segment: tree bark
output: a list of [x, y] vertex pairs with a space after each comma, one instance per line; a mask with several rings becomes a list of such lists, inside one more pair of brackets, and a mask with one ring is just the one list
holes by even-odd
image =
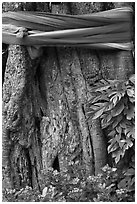
[[[86, 174], [97, 174], [104, 165], [108, 162], [107, 157], [107, 150], [106, 137], [101, 129], [100, 120], [93, 120], [89, 123], [86, 119], [86, 113], [85, 104], [92, 96], [91, 89], [94, 83], [103, 78], [108, 79], [125, 79], [134, 72], [133, 60], [132, 53], [127, 51], [97, 51], [89, 49], [64, 47], [56, 48], [47, 47], [43, 49], [43, 55], [35, 60], [31, 60], [26, 47], [17, 45], [10, 45], [8, 53], [8, 60], [7, 60], [3, 86], [3, 174], [4, 178], [3, 183], [3, 188], [20, 188], [26, 185], [38, 188], [41, 192], [42, 188], [41, 173], [46, 171], [51, 167], [59, 171], [65, 171], [68, 167], [71, 161], [74, 165], [71, 170], [75, 172], [75, 161], [80, 167], [84, 169]], [[3, 6], [3, 10], [26, 10], [41, 11], [76, 15], [102, 11], [118, 6], [114, 3], [100, 2], [84, 2], [52, 3], [50, 7], [48, 3], [38, 2], [40, 3], [33, 2], [19, 3], [18, 7], [13, 3], [5, 2]]]
[[[18, 189], [22, 187], [27, 185], [34, 186], [39, 188], [38, 180], [40, 169], [42, 168], [41, 159], [41, 150], [40, 131], [40, 127], [41, 113], [40, 109], [42, 105], [42, 100], [40, 96], [38, 82], [36, 74], [36, 70], [40, 60], [31, 60], [26, 47], [17, 45], [10, 45], [8, 51], [8, 57], [5, 71], [4, 75], [3, 92], [3, 133], [3, 139], [2, 143], [3, 151], [2, 155], [3, 179], [3, 189], [14, 188]], [[28, 10], [23, 7], [25, 3], [9, 3], [5, 2], [3, 6], [3, 11], [12, 10]], [[47, 4], [45, 4], [45, 9]]]
[[[90, 169], [92, 164], [93, 167], [93, 162], [94, 164], [94, 173], [97, 174], [106, 163], [107, 162], [106, 141], [100, 126], [100, 120], [96, 119], [98, 120], [93, 120], [89, 122], [92, 124], [86, 124], [88, 127], [87, 135], [86, 136], [84, 132], [82, 136], [86, 139], [83, 141], [83, 145], [85, 145], [85, 141], [90, 140], [89, 144], [92, 148], [92, 155], [93, 159], [91, 164], [88, 165]], [[80, 62], [82, 74], [85, 79], [86, 89], [85, 93], [86, 91], [85, 97], [83, 94], [83, 105], [89, 99], [88, 96], [92, 97], [91, 96], [90, 87], [96, 82], [102, 78], [101, 76], [100, 65], [100, 61], [98, 57], [97, 53], [95, 50], [83, 49], [77, 49], [77, 51]], [[101, 11], [103, 10], [103, 3], [93, 2], [95, 3], [80, 2], [82, 3], [71, 3], [72, 13], [75, 14], [86, 14]], [[88, 157], [86, 156], [90, 161], [91, 156], [90, 154]]]

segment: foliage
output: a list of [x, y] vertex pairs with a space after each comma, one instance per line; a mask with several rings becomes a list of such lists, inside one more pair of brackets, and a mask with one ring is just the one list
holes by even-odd
[[[123, 185], [119, 186], [118, 182], [120, 179], [119, 173], [118, 173], [116, 168], [112, 168], [107, 165], [102, 168], [102, 172], [96, 176], [87, 176], [82, 168], [77, 166], [79, 164], [70, 164], [70, 168], [66, 171], [62, 172], [53, 171], [53, 169], [51, 169], [47, 172], [43, 174], [43, 179], [42, 177], [43, 185], [43, 189], [42, 194], [38, 193], [35, 189], [28, 187], [17, 192], [16, 191], [8, 192], [8, 201], [14, 201], [19, 202], [23, 201], [52, 202], [109, 202], [113, 202], [134, 201], [134, 191], [127, 188]], [[72, 165], [76, 167], [76, 171], [71, 173]]]
[[106, 130], [107, 130], [108, 134], [109, 141], [108, 149], [108, 153], [112, 153], [112, 157], [115, 159], [115, 163], [118, 163], [120, 160], [120, 158], [124, 157], [126, 151], [130, 148], [134, 146], [135, 132], [135, 76], [133, 75], [127, 81], [111, 80], [106, 81], [102, 80], [101, 80], [99, 85], [92, 90], [93, 97], [90, 100], [87, 105], [88, 114], [88, 118], [91, 119], [95, 119], [100, 118], [101, 120], [102, 128]]
[[[119, 166], [121, 174], [121, 179], [119, 183], [119, 188], [124, 187], [130, 191], [134, 191], [135, 185], [135, 149], [134, 151], [135, 145], [135, 75], [132, 75], [127, 81], [111, 80], [105, 81], [101, 80], [99, 85], [93, 88], [92, 93], [92, 97], [89, 101], [87, 105], [88, 119], [95, 119], [100, 118], [102, 127], [107, 134], [108, 143], [108, 153], [111, 154], [114, 159], [114, 164], [112, 165]], [[124, 161], [126, 161], [126, 167]]]
[[[134, 201], [134, 188], [128, 189], [129, 186], [125, 186], [125, 182], [121, 182], [122, 175], [120, 175], [116, 168], [112, 168], [107, 165], [101, 169], [103, 171], [96, 176], [91, 175], [87, 176], [82, 168], [75, 163], [71, 163], [70, 166], [66, 172], [58, 173], [60, 172], [50, 170], [46, 176], [49, 182], [45, 182], [46, 186], [43, 191], [43, 197], [44, 197], [43, 201], [61, 202], [115, 202], [130, 201]], [[72, 165], [74, 170], [75, 168], [75, 172], [71, 172], [71, 167]]]
[[30, 202], [28, 201], [34, 202], [32, 201], [36, 202], [40, 202], [40, 197], [41, 199], [40, 192], [36, 189], [32, 189], [31, 187], [27, 186], [24, 188], [22, 188], [19, 190], [12, 189], [10, 190], [5, 189], [3, 193], [3, 201], [8, 202]]

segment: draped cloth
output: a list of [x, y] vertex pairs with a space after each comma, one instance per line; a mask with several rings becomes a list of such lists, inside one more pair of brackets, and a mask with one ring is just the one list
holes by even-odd
[[[2, 42], [8, 44], [17, 44], [21, 45], [42, 47], [45, 46], [65, 46], [86, 47], [98, 49], [113, 49], [132, 50], [133, 46], [132, 41], [133, 36], [132, 35], [132, 16], [133, 12], [130, 7], [122, 7], [124, 8], [119, 8], [101, 12], [83, 15], [74, 15], [54, 14], [42, 12], [30, 12], [25, 11], [17, 12], [6, 12], [2, 14]], [[23, 35], [21, 36], [17, 34], [23, 29]], [[26, 31], [24, 32], [23, 27]]]

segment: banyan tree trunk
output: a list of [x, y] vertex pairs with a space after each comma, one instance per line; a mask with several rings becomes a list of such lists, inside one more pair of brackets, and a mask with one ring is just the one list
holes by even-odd
[[[93, 120], [89, 123], [86, 119], [86, 115], [85, 104], [91, 95], [90, 91], [93, 84], [103, 78], [108, 79], [125, 79], [134, 72], [133, 65], [133, 60], [132, 53], [127, 51], [98, 51], [82, 48], [58, 47], [47, 47], [43, 48], [43, 54], [38, 58], [34, 60], [30, 58], [26, 47], [18, 45], [9, 45], [8, 54], [4, 76], [3, 89], [3, 186], [7, 188], [21, 188], [22, 186], [29, 185], [36, 187], [41, 191], [41, 170], [46, 171], [51, 167], [59, 171], [63, 171], [67, 169], [70, 162], [77, 163], [80, 167], [85, 169], [86, 174], [97, 174], [104, 165], [108, 162], [107, 157], [107, 140], [101, 128], [99, 120]], [[50, 7], [48, 3], [29, 3], [20, 3], [18, 9], [25, 10], [42, 11], [56, 13], [73, 14], [84, 14], [106, 10], [123, 5], [112, 3], [84, 2], [58, 3], [52, 3]], [[2, 5], [4, 9], [14, 10], [15, 6], [14, 4], [6, 3]]]

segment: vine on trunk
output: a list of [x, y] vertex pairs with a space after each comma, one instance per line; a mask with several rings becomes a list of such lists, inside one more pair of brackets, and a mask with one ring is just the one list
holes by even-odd
[[134, 188], [135, 176], [134, 150], [135, 146], [135, 75], [132, 75], [127, 81], [113, 80], [106, 80], [108, 81], [101, 80], [99, 84], [93, 88], [92, 93], [94, 96], [89, 100], [87, 106], [86, 104], [87, 110], [88, 120], [100, 118], [102, 127], [107, 134], [108, 140], [108, 148], [107, 146], [108, 153], [112, 155], [113, 165], [121, 168], [123, 163], [124, 165], [122, 170], [124, 174], [123, 178], [119, 184], [121, 186], [126, 186], [132, 189]]

